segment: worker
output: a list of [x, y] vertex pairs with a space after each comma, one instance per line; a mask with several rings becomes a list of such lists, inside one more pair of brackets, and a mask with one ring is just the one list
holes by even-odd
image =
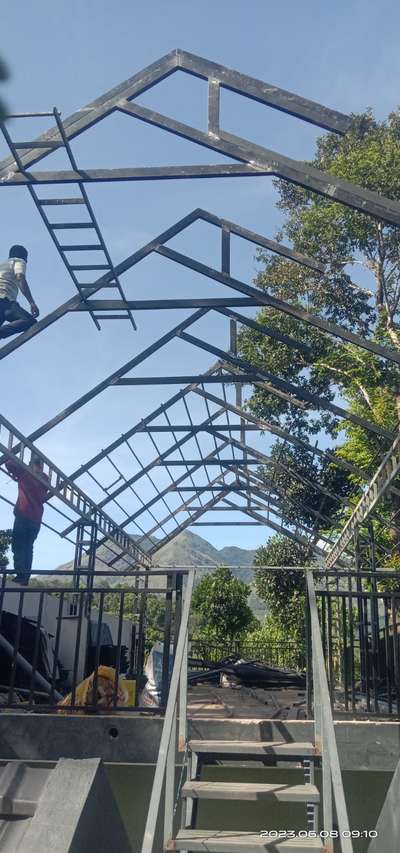
[[[39, 314], [39, 310], [33, 298], [25, 276], [28, 253], [25, 247], [20, 245], [15, 245], [10, 248], [8, 260], [0, 264], [0, 338], [5, 338], [28, 329], [35, 323]], [[31, 315], [17, 303], [18, 290], [23, 294], [30, 306]]]
[[17, 459], [5, 462], [7, 470], [18, 483], [18, 497], [14, 510], [15, 518], [12, 535], [12, 547], [14, 562], [14, 569], [16, 574], [14, 581], [24, 586], [28, 585], [32, 567], [33, 557], [33, 545], [38, 535], [41, 524], [44, 504], [49, 495], [48, 485], [50, 481], [43, 471], [43, 462], [39, 456], [32, 454], [30, 465], [32, 473], [19, 463]]

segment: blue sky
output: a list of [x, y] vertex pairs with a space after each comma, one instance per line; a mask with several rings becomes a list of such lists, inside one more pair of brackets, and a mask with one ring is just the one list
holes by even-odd
[[[246, 4], [226, 0], [129, 2], [124, 0], [112, 5], [104, 0], [69, 0], [68, 4], [43, 0], [35, 4], [9, 4], [2, 12], [3, 33], [8, 34], [0, 48], [12, 75], [2, 90], [11, 112], [51, 109], [55, 104], [65, 117], [177, 46], [345, 112], [358, 112], [370, 105], [381, 119], [397, 105], [400, 58], [398, 48], [399, 4], [385, 0], [378, 5], [367, 0], [331, 3], [247, 0]], [[86, 315], [69, 316], [0, 363], [1, 411], [27, 434], [137, 353], [184, 316], [170, 311], [139, 315], [137, 334], [122, 322], [104, 323], [100, 334]], [[198, 205], [270, 237], [280, 224], [271, 180], [264, 178], [244, 179], [105, 185], [92, 186], [89, 192], [114, 262], [119, 261]], [[170, 387], [111, 389], [42, 439], [38, 444], [68, 473], [178, 389]], [[221, 162], [224, 158], [119, 114], [103, 122], [75, 141], [73, 150], [81, 167]], [[24, 189], [1, 189], [1, 251], [5, 257], [11, 242], [22, 242], [30, 248], [29, 281], [43, 315], [76, 292], [29, 197]], [[222, 93], [222, 126], [227, 130], [302, 160], [312, 156], [317, 129], [229, 93]], [[222, 294], [221, 288], [164, 260], [151, 258], [122, 278], [127, 295], [140, 298]], [[178, 73], [141, 98], [139, 102], [202, 128], [206, 118], [206, 85], [197, 79]], [[138, 375], [206, 370], [213, 358], [177, 340], [139, 369]], [[218, 239], [212, 226], [198, 225], [173, 244], [212, 266], [218, 264]], [[266, 539], [262, 528], [197, 528], [219, 548], [229, 543], [253, 548]], [[50, 568], [71, 556], [72, 546], [43, 530], [36, 549], [36, 568]], [[233, 274], [250, 283], [255, 273], [254, 247], [233, 241]], [[210, 315], [192, 330], [224, 347], [228, 344], [227, 321]], [[31, 139], [48, 125], [16, 120], [9, 125], [14, 140]], [[11, 507], [0, 503], [0, 528], [12, 525]], [[15, 498], [15, 485], [1, 476], [1, 492], [9, 501]], [[67, 166], [60, 152], [43, 161], [54, 168]], [[146, 463], [151, 450], [138, 438], [135, 447]], [[149, 483], [140, 494], [145, 500], [152, 494]], [[194, 412], [195, 417], [205, 417], [200, 402]], [[268, 440], [259, 438], [256, 446], [268, 448]]]

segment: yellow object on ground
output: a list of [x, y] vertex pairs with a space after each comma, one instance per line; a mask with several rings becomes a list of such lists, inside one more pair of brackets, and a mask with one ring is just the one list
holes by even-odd
[[120, 683], [121, 683], [122, 689], [126, 692], [127, 696], [127, 700], [124, 704], [129, 707], [135, 707], [136, 691], [136, 681], [128, 679], [122, 679]]
[[[74, 701], [74, 705], [90, 710], [109, 711], [114, 708], [114, 704], [117, 706], [124, 706], [131, 705], [130, 696], [130, 691], [127, 685], [135, 683], [117, 678], [117, 674], [115, 668], [102, 665], [97, 669], [97, 679], [96, 690], [94, 689], [95, 673], [93, 673], [76, 687]], [[72, 704], [72, 693], [71, 693], [58, 703], [58, 707], [65, 709]], [[116, 683], [117, 685], [117, 692], [115, 693]]]

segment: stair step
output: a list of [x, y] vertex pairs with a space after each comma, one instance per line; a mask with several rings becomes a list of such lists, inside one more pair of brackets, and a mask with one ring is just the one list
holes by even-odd
[[182, 798], [232, 800], [246, 800], [255, 801], [272, 799], [283, 802], [319, 803], [319, 791], [313, 784], [294, 785], [270, 783], [215, 782], [191, 780], [185, 783], [182, 788]]
[[314, 756], [316, 752], [314, 745], [310, 742], [260, 741], [194, 740], [189, 740], [189, 746], [191, 751], [197, 754], [216, 754], [235, 757], [250, 756], [261, 756], [306, 757]]
[[266, 851], [272, 853], [311, 853], [311, 851], [324, 851], [323, 841], [318, 838], [291, 838], [287, 839], [265, 838], [255, 833], [233, 831], [222, 831], [181, 829], [177, 834], [176, 838], [172, 840], [166, 848], [167, 851], [189, 850], [193, 853], [204, 850], [208, 853], [233, 853], [237, 851], [241, 853], [259, 853], [259, 851]]

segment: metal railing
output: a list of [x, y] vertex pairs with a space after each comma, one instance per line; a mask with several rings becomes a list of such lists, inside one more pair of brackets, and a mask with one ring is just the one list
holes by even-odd
[[[110, 573], [79, 570], [82, 586], [76, 587], [76, 573], [71, 571], [39, 572], [32, 578], [28, 587], [22, 587], [10, 581], [11, 572], [3, 569], [0, 574], [0, 708], [45, 712], [59, 711], [59, 701], [66, 700], [63, 710], [107, 713], [111, 711], [164, 713], [167, 704], [171, 646], [176, 647], [180, 627], [183, 578], [188, 572], [167, 569], [148, 572], [113, 572], [112, 578], [119, 586], [109, 586]], [[151, 628], [147, 612], [149, 597], [156, 597], [162, 608], [156, 633], [163, 646], [157, 680], [158, 691], [154, 691], [155, 700], [141, 703], [141, 690], [147, 680], [144, 671], [145, 654], [148, 649], [148, 634]], [[128, 681], [135, 682], [132, 691]]]
[[175, 792], [175, 768], [177, 747], [180, 752], [186, 753], [187, 745], [187, 679], [188, 633], [189, 617], [195, 574], [194, 569], [188, 576], [182, 613], [181, 623], [169, 691], [168, 700], [160, 743], [159, 752], [150, 800], [141, 853], [152, 853], [156, 836], [157, 827], [162, 801], [162, 795], [164, 790], [164, 827], [163, 832], [164, 848], [171, 839], [173, 835]]
[[305, 671], [306, 665], [305, 647], [300, 644], [292, 641], [283, 642], [251, 642], [241, 641], [231, 644], [221, 644], [209, 643], [200, 639], [191, 639], [189, 645], [189, 655], [193, 658], [198, 658], [205, 662], [213, 664], [217, 663], [223, 659], [232, 656], [238, 656], [247, 660], [253, 660], [268, 665], [295, 669], [299, 671]]
[[[173, 837], [175, 815], [179, 794], [179, 787], [176, 795], [175, 773], [177, 748], [183, 754], [183, 773], [187, 762], [188, 739], [187, 732], [187, 675], [189, 614], [194, 580], [194, 572], [189, 573], [180, 629], [156, 768], [147, 817], [141, 853], [153, 853], [162, 806], [164, 821], [162, 850], [166, 847]], [[324, 840], [324, 849], [329, 853], [333, 853], [333, 836], [339, 837], [341, 853], [353, 853], [353, 848], [341, 773], [332, 714], [313, 575], [313, 571], [307, 571], [306, 576], [311, 660], [312, 664], [313, 686], [315, 743], [322, 762], [323, 798], [323, 811], [321, 836]], [[333, 802], [336, 810], [338, 831], [333, 828]]]
[[331, 572], [317, 582], [316, 596], [321, 626], [323, 651], [327, 670], [331, 705], [334, 716], [369, 717], [400, 719], [400, 594], [399, 581], [394, 572], [388, 570], [369, 572]]
[[353, 853], [353, 845], [350, 837], [350, 830], [339, 760], [332, 714], [319, 619], [313, 575], [312, 571], [308, 571], [306, 575], [310, 625], [312, 660], [314, 723], [315, 745], [321, 756], [322, 763], [323, 811], [322, 821], [325, 838], [326, 851], [333, 851], [333, 801], [336, 811], [341, 853]]

